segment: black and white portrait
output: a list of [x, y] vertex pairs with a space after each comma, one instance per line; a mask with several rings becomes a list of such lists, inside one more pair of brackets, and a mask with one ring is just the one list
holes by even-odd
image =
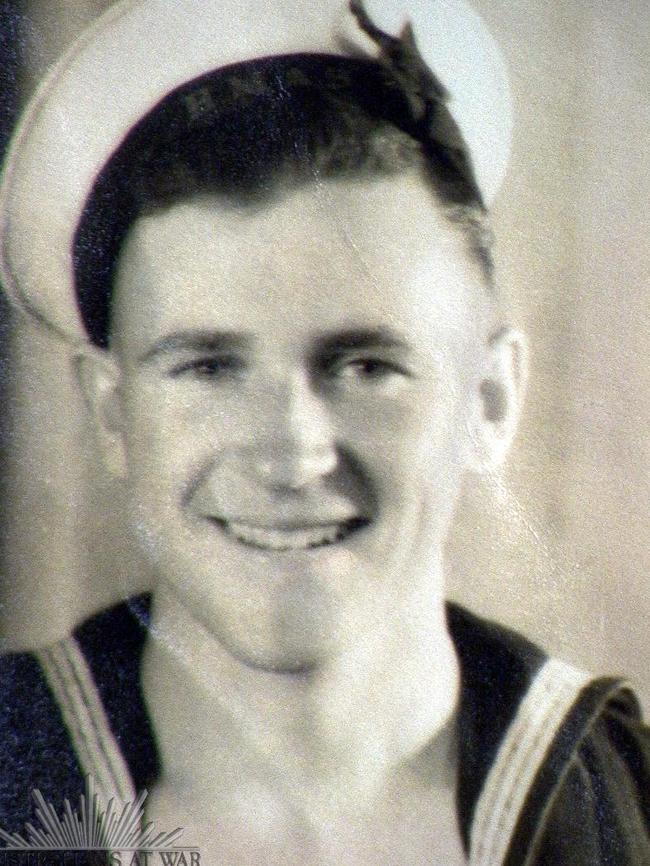
[[[642, 720], [649, 696], [646, 571], [648, 564], [648, 281], [647, 26], [640, 2], [618, 9], [568, 0], [546, 7], [495, 0], [329, 0], [323, 3], [161, 0], [55, 4], [34, 2], [2, 6], [4, 162], [0, 198], [3, 441], [0, 596], [0, 828], [7, 843], [32, 820], [34, 790], [59, 814], [92, 786], [99, 809], [144, 798], [142, 828], [181, 829], [197, 864], [424, 864], [489, 866], [640, 865], [650, 862], [650, 735]], [[124, 843], [103, 826], [94, 845], [125, 864]]]

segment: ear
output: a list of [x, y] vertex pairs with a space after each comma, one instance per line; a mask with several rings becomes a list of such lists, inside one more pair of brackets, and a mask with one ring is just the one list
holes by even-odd
[[126, 449], [125, 444], [122, 400], [119, 387], [119, 369], [116, 361], [109, 351], [88, 345], [75, 359], [77, 377], [88, 409], [93, 420], [98, 442], [104, 463], [108, 471], [115, 477], [122, 478], [126, 477]]
[[501, 328], [489, 337], [485, 364], [469, 423], [471, 440], [470, 468], [480, 472], [490, 471], [500, 465], [505, 458], [516, 431], [521, 411], [527, 381], [528, 361], [527, 344], [524, 335], [509, 328]]

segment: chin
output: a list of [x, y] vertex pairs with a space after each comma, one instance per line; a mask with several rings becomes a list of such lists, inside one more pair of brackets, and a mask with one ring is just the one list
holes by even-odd
[[313, 649], [309, 650], [304, 648], [291, 652], [269, 651], [265, 653], [259, 652], [252, 654], [247, 654], [243, 650], [239, 655], [233, 650], [233, 654], [242, 663], [252, 670], [282, 675], [307, 677], [323, 667], [328, 660], [328, 656]]
[[277, 634], [268, 636], [266, 640], [258, 638], [253, 642], [246, 639], [239, 639], [233, 634], [218, 634], [214, 636], [233, 658], [251, 669], [280, 674], [306, 675], [315, 672], [337, 656], [343, 648], [338, 641], [321, 633], [315, 635], [306, 633], [303, 629], [292, 635]]
[[344, 611], [338, 610], [327, 596], [293, 592], [283, 594], [273, 599], [273, 603], [246, 604], [243, 599], [233, 606], [216, 607], [214, 599], [184, 598], [180, 599], [194, 620], [202, 625], [208, 635], [234, 659], [252, 669], [285, 674], [307, 674], [325, 665], [343, 652], [347, 644], [343, 625]]

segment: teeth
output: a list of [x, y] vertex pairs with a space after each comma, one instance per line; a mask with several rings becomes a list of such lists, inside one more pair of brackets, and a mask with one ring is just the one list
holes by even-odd
[[259, 548], [277, 551], [300, 550], [331, 544], [344, 538], [351, 532], [351, 526], [347, 524], [334, 524], [315, 527], [295, 529], [274, 529], [233, 522], [224, 523], [224, 530], [242, 542]]

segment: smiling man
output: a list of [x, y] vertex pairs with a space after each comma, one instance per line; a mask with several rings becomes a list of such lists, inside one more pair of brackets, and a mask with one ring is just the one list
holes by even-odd
[[[355, 4], [357, 23], [381, 48], [379, 60], [312, 52], [230, 62], [183, 81], [119, 128], [115, 146], [97, 168], [70, 232], [73, 287], [87, 337], [77, 356], [78, 373], [108, 471], [124, 484], [130, 504], [130, 526], [157, 578], [152, 597], [133, 599], [82, 624], [69, 641], [6, 661], [9, 704], [26, 679], [35, 697], [31, 708], [8, 720], [17, 747], [0, 823], [25, 821], [16, 793], [38, 785], [53, 795], [74, 795], [85, 771], [94, 775], [104, 795], [127, 799], [146, 785], [150, 790], [148, 814], [162, 828], [182, 825], [207, 862], [336, 864], [640, 864], [648, 862], [647, 739], [633, 696], [619, 680], [595, 680], [553, 659], [523, 639], [444, 602], [443, 548], [466, 473], [488, 471], [503, 459], [515, 429], [525, 378], [523, 340], [504, 324], [494, 283], [486, 209], [462, 137], [445, 104], [444, 90], [422, 60], [408, 29], [399, 40], [379, 31]], [[156, 3], [130, 4], [153, 27]], [[39, 729], [41, 751], [24, 745], [25, 733]], [[10, 243], [5, 257], [15, 278], [19, 257]], [[55, 785], [45, 757], [59, 753]]]
[[500, 447], [505, 418], [487, 419], [479, 385], [487, 380], [503, 393], [503, 412], [512, 411], [506, 394], [514, 393], [514, 338], [504, 330], [490, 345], [489, 295], [480, 262], [471, 260], [463, 230], [439, 213], [416, 172], [395, 177], [304, 186], [259, 209], [226, 207], [207, 195], [140, 220], [129, 237], [116, 274], [112, 351], [96, 358], [91, 393], [98, 415], [105, 419], [112, 462], [129, 485], [137, 511], [134, 522], [156, 567], [182, 602], [238, 658], [269, 670], [308, 670], [353, 650], [377, 630], [383, 641], [400, 619], [408, 628], [416, 608], [438, 632], [443, 614], [440, 557], [462, 474], [477, 447], [492, 439]]
[[[139, 220], [128, 240], [117, 271], [111, 352], [92, 359], [87, 385], [110, 457], [132, 492], [134, 524], [161, 580], [152, 607], [154, 632], [193, 635], [186, 649], [194, 660], [204, 654], [205, 673], [219, 684], [191, 734], [159, 728], [162, 765], [178, 822], [177, 783], [189, 778], [193, 789], [219, 717], [231, 715], [229, 689], [238, 690], [238, 708], [264, 748], [250, 780], [237, 763], [238, 782], [221, 789], [222, 763], [210, 766], [206, 787], [212, 819], [221, 825], [238, 801], [257, 813], [251, 784], [261, 785], [280, 813], [299, 806], [322, 835], [329, 834], [352, 803], [364, 813], [393, 769], [424, 746], [451, 716], [457, 699], [458, 666], [445, 623], [441, 551], [464, 468], [475, 445], [470, 434], [482, 411], [478, 387], [490, 361], [476, 330], [487, 339], [487, 298], [480, 264], [469, 257], [464, 233], [436, 212], [417, 173], [392, 178], [302, 187], [258, 210], [225, 208], [208, 196]], [[143, 685], [154, 718], [163, 719], [177, 700], [166, 687], [176, 663], [163, 643], [149, 648]], [[250, 734], [237, 733], [224, 761], [241, 752]], [[422, 227], [421, 212], [428, 207], [433, 213]], [[279, 792], [273, 774], [283, 774]]]

